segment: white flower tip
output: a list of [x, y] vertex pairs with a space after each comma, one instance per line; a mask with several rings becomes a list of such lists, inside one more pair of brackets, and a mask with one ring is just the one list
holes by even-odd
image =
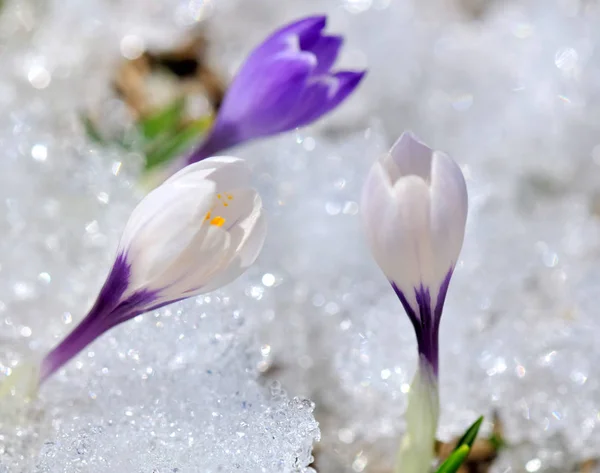
[[400, 176], [416, 175], [426, 181], [430, 181], [432, 157], [433, 150], [422, 142], [410, 131], [405, 131], [395, 143], [389, 151], [389, 158], [393, 164], [397, 167]]

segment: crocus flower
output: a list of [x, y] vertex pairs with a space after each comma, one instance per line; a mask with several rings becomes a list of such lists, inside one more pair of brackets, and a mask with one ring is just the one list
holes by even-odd
[[170, 303], [214, 290], [232, 281], [240, 275], [254, 262], [262, 248], [266, 232], [261, 200], [257, 192], [250, 187], [251, 172], [243, 160], [231, 157], [214, 157], [184, 168], [146, 196], [132, 212], [119, 244], [115, 261], [95, 303], [83, 321], [55, 348], [43, 360], [40, 372], [40, 383], [45, 380], [101, 334], [115, 326], [145, 312], [157, 309]]
[[362, 202], [362, 213], [366, 234], [375, 259], [388, 279], [401, 302], [416, 332], [419, 356], [419, 366], [411, 389], [416, 393], [410, 396], [407, 414], [407, 434], [402, 451], [401, 471], [421, 473], [427, 472], [431, 461], [439, 408], [437, 380], [438, 372], [438, 333], [444, 303], [450, 280], [462, 246], [467, 213], [467, 192], [464, 178], [457, 164], [447, 155], [439, 151], [434, 151], [418, 140], [411, 133], [405, 132], [394, 145], [371, 169], [363, 189]]
[[235, 145], [257, 138], [276, 134], [309, 124], [335, 108], [357, 87], [365, 72], [342, 71], [332, 72], [332, 67], [337, 57], [343, 41], [341, 36], [322, 34], [326, 24], [326, 16], [313, 16], [290, 24], [276, 31], [251, 53], [229, 87], [212, 128], [199, 148], [186, 159], [188, 163], [199, 161]]

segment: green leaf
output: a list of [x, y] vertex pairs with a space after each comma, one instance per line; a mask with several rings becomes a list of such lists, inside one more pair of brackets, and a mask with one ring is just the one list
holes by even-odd
[[437, 473], [455, 473], [460, 467], [470, 452], [470, 448], [467, 444], [463, 444], [455, 450], [452, 453], [437, 470]]
[[197, 140], [204, 134], [210, 125], [211, 120], [209, 118], [193, 122], [180, 131], [153, 142], [149, 145], [145, 151], [146, 159], [146, 170], [150, 170], [167, 162], [185, 151]]
[[147, 117], [140, 120], [138, 124], [142, 135], [148, 140], [152, 140], [160, 135], [164, 133], [170, 133], [178, 127], [181, 122], [185, 109], [185, 98], [183, 97], [178, 99], [163, 109]]
[[93, 121], [85, 114], [81, 114], [80, 117], [84, 126], [87, 135], [90, 140], [96, 143], [104, 145], [106, 143]]
[[461, 446], [466, 445], [471, 448], [476, 438], [481, 425], [485, 417], [481, 416], [467, 429], [467, 430], [459, 440], [454, 450], [454, 451], [458, 450]]

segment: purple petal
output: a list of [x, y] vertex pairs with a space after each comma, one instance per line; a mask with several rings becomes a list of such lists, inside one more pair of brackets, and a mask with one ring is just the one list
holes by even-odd
[[283, 56], [264, 65], [260, 74], [240, 76], [230, 90], [225, 99], [214, 127], [226, 127], [230, 124], [235, 124], [239, 140], [246, 140], [282, 131], [282, 123], [286, 122], [289, 114], [295, 110], [304, 89], [307, 80], [316, 64], [312, 55], [307, 54], [288, 57]]
[[260, 45], [253, 51], [244, 64], [243, 68], [262, 62], [266, 58], [281, 51], [291, 51], [306, 50], [316, 42], [320, 37], [320, 32], [325, 28], [327, 19], [326, 16], [312, 16], [289, 24], [281, 28], [272, 34]]
[[296, 112], [294, 125], [288, 128], [293, 128], [303, 126], [315, 120], [321, 116], [327, 113], [336, 107], [351, 94], [358, 85], [367, 71], [359, 72], [342, 71], [330, 76], [322, 76], [310, 84], [305, 91], [301, 101], [301, 109]]
[[110, 327], [110, 321], [109, 316], [119, 304], [120, 299], [127, 289], [130, 275], [130, 267], [125, 256], [122, 252], [117, 257], [106, 281], [102, 288], [96, 301], [87, 315], [73, 331], [50, 352], [46, 356], [43, 360], [40, 375], [40, 383], [44, 381], [51, 375]]
[[324, 15], [319, 15], [315, 16], [309, 17], [291, 24], [280, 30], [279, 35], [287, 35], [291, 34], [299, 36], [299, 42], [301, 50], [307, 50], [311, 49], [321, 36], [321, 32], [325, 28], [327, 21], [327, 17]]
[[157, 294], [149, 291], [134, 292], [124, 300], [121, 299], [128, 287], [131, 268], [125, 254], [121, 253], [117, 257], [109, 275], [94, 305], [86, 316], [70, 334], [48, 353], [42, 362], [39, 382], [42, 383], [87, 346], [108, 330], [117, 325], [151, 309], [152, 302], [156, 300]]
[[318, 64], [314, 72], [315, 75], [319, 75], [328, 73], [336, 59], [343, 42], [343, 38], [340, 36], [322, 36], [317, 41], [309, 50], [316, 56]]
[[327, 21], [326, 15], [313, 15], [290, 23], [282, 27], [270, 36], [266, 41], [275, 37], [288, 34], [296, 34], [302, 37], [312, 36], [317, 34], [325, 28]]

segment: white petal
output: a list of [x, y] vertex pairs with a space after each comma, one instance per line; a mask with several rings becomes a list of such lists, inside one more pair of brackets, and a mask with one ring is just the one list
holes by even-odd
[[157, 289], [152, 284], [172, 261], [188, 246], [203, 223], [206, 215], [212, 207], [214, 198], [214, 183], [207, 181], [201, 181], [193, 186], [185, 188], [177, 188], [173, 185], [161, 186], [153, 191], [151, 200], [148, 195], [134, 211], [121, 240], [121, 246], [128, 256], [128, 260], [132, 262], [132, 271], [129, 292], [142, 288]]
[[445, 277], [449, 269], [455, 266], [459, 256], [463, 241], [468, 208], [468, 198], [466, 186], [463, 175], [459, 167], [450, 157], [443, 153], [435, 151], [432, 166], [431, 195], [431, 232], [432, 246], [435, 252], [435, 271], [434, 278], [441, 280]]
[[387, 155], [384, 156], [383, 161], [392, 183], [405, 176], [414, 175], [421, 177], [424, 181], [429, 182], [430, 178], [433, 150], [417, 139], [411, 132], [405, 131], [392, 147]]
[[[254, 200], [254, 204], [253, 209], [246, 219], [242, 221], [238, 224], [238, 228], [243, 232], [243, 236], [238, 247], [239, 255], [241, 262], [241, 266], [245, 269], [254, 263], [264, 244], [267, 228], [266, 219], [262, 207], [260, 196], [256, 194]], [[232, 228], [231, 230], [232, 236], [236, 230]]]
[[411, 305], [416, 308], [416, 300], [414, 290], [422, 284], [426, 285], [432, 283], [433, 267], [429, 222], [429, 188], [421, 178], [413, 175], [401, 179], [391, 188], [381, 165], [377, 163], [372, 169], [364, 189], [362, 201], [363, 205], [362, 211], [365, 228], [375, 259], [387, 277], [400, 288]]
[[126, 295], [138, 290], [158, 291], [159, 297], [154, 305], [186, 297], [209, 290], [232, 280], [244, 271], [256, 258], [262, 246], [265, 232], [261, 201], [256, 191], [248, 187], [251, 177], [250, 170], [244, 161], [233, 157], [214, 157], [186, 167], [150, 193], [134, 210], [126, 227], [120, 245], [120, 251], [126, 252], [132, 269], [130, 284]]
[[[172, 268], [178, 276], [175, 283], [168, 289], [178, 298], [184, 295], [189, 296], [206, 292], [205, 286], [221, 273], [227, 269], [236, 252], [236, 248], [232, 243], [230, 233], [215, 225], [207, 225], [204, 232], [199, 236], [181, 256]], [[165, 276], [166, 281], [172, 280], [173, 276]]]
[[[166, 211], [167, 213], [180, 211], [186, 213], [194, 212], [196, 206], [189, 207], [180, 205], [182, 194], [189, 194], [179, 187], [168, 186], [163, 184], [149, 193], [136, 207], [132, 212], [126, 225], [121, 238], [120, 245], [121, 249], [126, 249], [129, 245], [130, 241], [137, 236], [144, 227], [158, 218]], [[212, 202], [215, 187], [214, 183], [207, 181], [201, 181], [195, 186], [194, 193], [197, 205], [202, 205]]]
[[213, 278], [209, 284], [204, 287], [202, 292], [209, 292], [217, 289], [229, 283], [241, 275], [250, 266], [254, 263], [261, 251], [266, 237], [266, 220], [262, 212], [257, 212], [251, 221], [249, 218], [244, 224], [239, 226], [231, 231], [232, 239], [239, 238], [241, 233], [241, 240], [234, 258], [229, 263], [227, 269]]
[[201, 161], [187, 166], [171, 177], [164, 183], [181, 182], [186, 182], [190, 180], [202, 180], [207, 179], [216, 183], [216, 192], [223, 192], [235, 189], [249, 187], [251, 182], [251, 171], [245, 161], [238, 158], [226, 156], [219, 156], [205, 159]]
[[249, 188], [239, 189], [217, 193], [211, 213], [211, 217], [220, 217], [224, 219], [223, 228], [228, 230], [247, 218], [254, 211], [255, 199], [257, 195], [256, 190]]

